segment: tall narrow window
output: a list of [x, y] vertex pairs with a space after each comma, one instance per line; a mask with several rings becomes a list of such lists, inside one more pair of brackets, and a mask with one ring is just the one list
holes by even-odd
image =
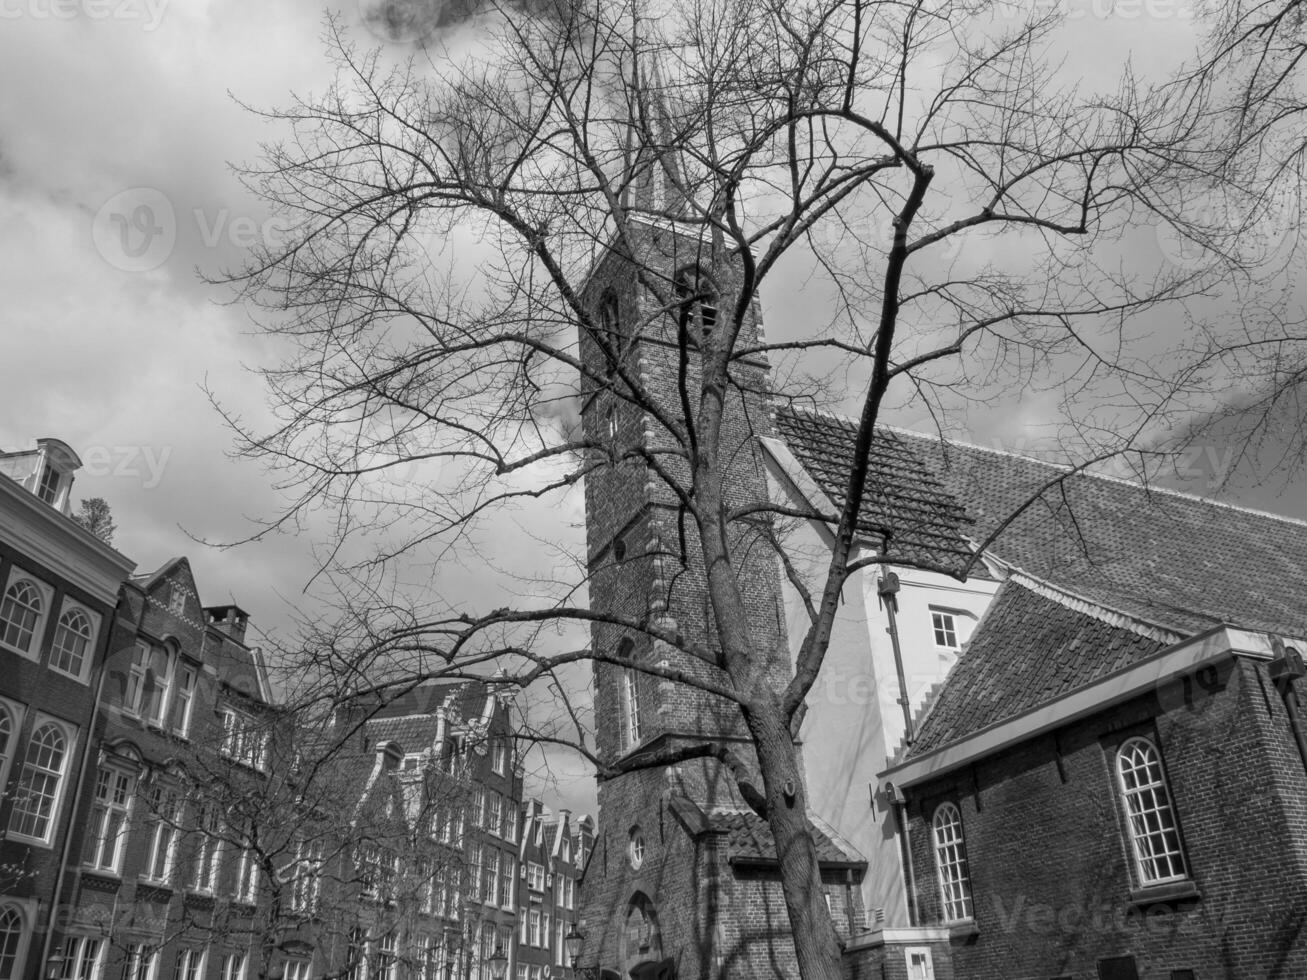
[[346, 970], [347, 980], [366, 980], [367, 976], [366, 938], [361, 928], [356, 927], [350, 930], [347, 949]]
[[398, 980], [397, 942], [395, 934], [392, 930], [381, 937], [378, 943], [377, 960], [377, 975], [376, 980]]
[[241, 830], [241, 844], [237, 861], [235, 886], [233, 896], [238, 902], [253, 903], [256, 899], [258, 887], [258, 864], [252, 838], [252, 826], [247, 823]]
[[87, 656], [93, 634], [92, 622], [86, 612], [77, 607], [69, 607], [59, 618], [50, 660], [50, 668], [79, 679], [83, 678], [87, 664]]
[[137, 943], [127, 945], [127, 965], [122, 980], [158, 980], [158, 969], [160, 957], [159, 948]]
[[639, 709], [637, 679], [635, 671], [630, 668], [622, 668], [622, 683], [623, 721], [624, 747], [629, 748], [638, 744], [641, 737], [641, 726]]
[[[226, 954], [222, 960], [220, 980], [246, 980], [246, 955], [242, 953]], [[289, 979], [289, 969], [285, 973]]]
[[6, 904], [0, 907], [0, 980], [17, 980], [21, 975], [24, 947], [24, 916], [18, 907]]
[[1186, 878], [1187, 870], [1176, 818], [1158, 750], [1152, 742], [1144, 738], [1131, 738], [1121, 746], [1117, 754], [1117, 770], [1126, 813], [1128, 834], [1140, 886], [1159, 884]]
[[22, 773], [14, 801], [10, 824], [10, 832], [48, 844], [51, 837], [69, 754], [69, 736], [60, 725], [52, 721], [38, 722], [29, 740]]
[[0, 604], [0, 641], [24, 654], [32, 654], [37, 629], [43, 615], [45, 606], [41, 591], [30, 579], [18, 578], [9, 585]]
[[176, 980], [204, 980], [204, 950], [197, 948], [184, 949], [179, 953], [176, 974]]
[[179, 831], [178, 822], [180, 815], [180, 801], [176, 790], [165, 788], [156, 792], [153, 808], [151, 841], [146, 872], [147, 879], [161, 883], [170, 883], [174, 868]]
[[37, 490], [37, 496], [44, 502], [53, 506], [58, 499], [61, 481], [59, 470], [47, 464], [42, 473]]
[[103, 974], [103, 943], [101, 939], [82, 936], [70, 936], [65, 941], [63, 956], [59, 974], [60, 980], [99, 980]]
[[968, 868], [960, 813], [957, 807], [949, 802], [938, 807], [933, 820], [933, 835], [941, 897], [945, 921], [950, 922], [972, 919], [972, 902]]
[[696, 267], [689, 267], [677, 273], [674, 284], [674, 290], [680, 306], [679, 314], [688, 329], [697, 329], [704, 336], [709, 335], [716, 326], [718, 318], [718, 295], [716, 287], [706, 273]]
[[188, 737], [196, 677], [196, 669], [182, 661], [176, 665], [172, 697], [172, 703], [169, 712], [168, 728], [175, 734], [184, 737]]
[[293, 874], [291, 894], [291, 906], [294, 911], [305, 914], [314, 913], [317, 909], [320, 893], [323, 856], [323, 846], [321, 841], [301, 841], [297, 845]]
[[199, 816], [192, 879], [192, 886], [195, 891], [203, 893], [213, 893], [216, 888], [221, 849], [221, 833], [222, 825], [215, 808], [205, 807], [201, 811]]
[[126, 838], [129, 809], [135, 785], [135, 774], [113, 767], [105, 767], [98, 772], [93, 805], [90, 832], [87, 841], [86, 863], [91, 868], [116, 874], [120, 872], [122, 855]]

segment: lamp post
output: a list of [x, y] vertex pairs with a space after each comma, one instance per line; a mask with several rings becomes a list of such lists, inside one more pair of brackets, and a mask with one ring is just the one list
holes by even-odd
[[571, 966], [574, 977], [590, 980], [600, 977], [601, 971], [599, 967], [589, 967], [582, 969], [579, 964], [582, 949], [584, 941], [584, 935], [580, 932], [575, 921], [563, 939], [564, 949]]
[[64, 958], [61, 953], [55, 952], [48, 958], [47, 963], [45, 976], [47, 980], [57, 980], [61, 977]]
[[501, 945], [497, 944], [494, 952], [488, 960], [493, 980], [504, 980], [508, 965], [508, 958]]

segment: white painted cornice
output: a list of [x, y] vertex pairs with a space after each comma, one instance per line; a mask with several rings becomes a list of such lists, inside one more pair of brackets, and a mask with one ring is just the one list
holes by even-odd
[[12, 480], [0, 476], [0, 536], [17, 550], [112, 608], [116, 604], [119, 587], [136, 567], [134, 562]]

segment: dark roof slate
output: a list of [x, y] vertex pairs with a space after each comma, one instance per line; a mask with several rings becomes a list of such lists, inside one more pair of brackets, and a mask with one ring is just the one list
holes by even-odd
[[1079, 611], [1009, 579], [1000, 588], [962, 657], [955, 663], [921, 725], [907, 759], [918, 757], [1034, 708], [1161, 651], [1167, 644], [1164, 640], [1154, 639]]
[[975, 519], [975, 539], [982, 542], [1012, 513], [1051, 480], [1057, 481], [1002, 532], [991, 550], [1006, 563], [1096, 603], [1181, 634], [1193, 635], [1223, 623], [1294, 636], [1307, 636], [1307, 523], [1116, 479], [1080, 474], [1067, 476], [1064, 468], [1032, 459], [918, 435], [904, 436]]
[[[878, 428], [873, 459], [875, 494], [901, 496], [897, 505], [868, 497], [870, 520], [906, 527], [892, 538], [888, 556], [921, 554], [934, 548], [934, 564], [946, 567], [959, 559], [956, 541], [966, 535], [978, 543], [987, 539], [1010, 515], [1036, 497], [1000, 534], [988, 551], [1011, 566], [1100, 605], [1186, 636], [1223, 624], [1307, 637], [1307, 523], [1103, 476], [1073, 473], [1055, 464], [886, 427]], [[840, 474], [850, 459], [855, 431], [852, 422], [824, 415], [781, 408], [777, 413], [777, 430], [796, 457], [833, 500], [841, 501]]]
[[[907, 561], [960, 569], [972, 555], [966, 539], [970, 520], [962, 506], [926, 465], [910, 443], [891, 429], [879, 428], [871, 447], [871, 463], [863, 492], [859, 523], [862, 529], [882, 536], [888, 528], [889, 540], [883, 546], [886, 553]], [[776, 412], [776, 431], [805, 469], [837, 506], [844, 500], [848, 470], [857, 430], [851, 421], [790, 408]]]

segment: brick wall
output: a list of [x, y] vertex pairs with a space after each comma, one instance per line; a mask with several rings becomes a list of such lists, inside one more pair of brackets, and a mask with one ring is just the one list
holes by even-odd
[[[953, 969], [960, 980], [1096, 976], [1097, 962], [1106, 957], [1134, 956], [1141, 978], [1170, 977], [1170, 970], [1193, 969], [1198, 977], [1283, 978], [1307, 976], [1307, 782], [1279, 694], [1270, 685], [1265, 664], [1240, 657], [1045, 736], [1011, 747], [969, 768], [913, 790], [910, 800], [914, 861], [923, 923], [940, 922], [941, 910], [928, 820], [941, 801], [952, 800], [962, 812], [978, 934], [952, 943]], [[1161, 902], [1138, 893], [1113, 769], [1114, 749], [1135, 733], [1147, 736], [1161, 748], [1197, 897]]]

